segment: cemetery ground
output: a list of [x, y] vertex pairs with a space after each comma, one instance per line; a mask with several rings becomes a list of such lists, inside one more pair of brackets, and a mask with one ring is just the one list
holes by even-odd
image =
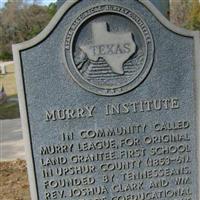
[[[29, 188], [28, 183], [26, 164], [27, 163], [23, 160], [5, 161], [2, 160], [2, 155], [5, 150], [3, 145], [2, 147], [1, 145], [0, 154], [0, 161], [1, 159], [0, 166], [0, 199], [3, 200], [30, 200]], [[0, 104], [0, 120], [6, 120], [15, 119], [20, 117], [19, 113], [19, 109], [17, 97], [17, 93], [15, 80], [14, 65], [10, 65], [6, 67], [7, 73], [6, 75], [1, 75], [0, 73], [0, 85], [3, 84], [6, 94], [8, 98], [6, 102], [2, 104]], [[1, 139], [3, 142], [3, 137], [0, 133]], [[18, 137], [17, 133], [15, 133], [15, 137]], [[1, 125], [0, 130], [1, 131], [3, 131]], [[10, 139], [11, 135], [10, 137], [9, 135], [9, 141]], [[8, 150], [10, 149], [5, 149]]]
[[26, 162], [21, 160], [15, 160], [17, 161], [1, 162], [0, 163], [0, 199], [3, 200], [30, 200], [29, 188], [27, 174], [26, 166]]
[[6, 94], [8, 98], [6, 102], [2, 104], [0, 104], [0, 120], [3, 119], [15, 119], [20, 117], [19, 113], [19, 109], [17, 97], [16, 81], [15, 80], [14, 66], [12, 65], [8, 65], [6, 69], [7, 70], [7, 74], [5, 75], [1, 75], [0, 73], [0, 85], [3, 84]]

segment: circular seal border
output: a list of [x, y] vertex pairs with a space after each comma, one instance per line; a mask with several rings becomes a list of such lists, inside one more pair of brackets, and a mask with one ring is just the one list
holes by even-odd
[[[91, 85], [92, 85], [97, 88], [105, 90], [105, 89], [108, 90], [113, 90], [118, 89], [127, 85], [128, 85], [136, 79], [139, 75], [133, 79], [125, 84], [123, 84], [123, 86], [114, 87], [104, 86], [106, 87], [100, 86], [99, 87], [92, 83], [87, 80], [83, 79], [86, 82]], [[147, 58], [147, 55], [148, 51], [147, 53], [148, 49], [147, 51], [148, 46], [147, 48], [147, 43], [143, 34], [141, 28], [138, 24], [135, 24], [141, 33], [144, 40], [145, 48], [145, 60], [143, 65], [142, 68], [144, 68]], [[71, 54], [72, 63], [75, 67], [76, 66], [74, 62], [73, 55], [73, 42], [76, 35], [76, 32], [73, 36], [71, 45], [70, 50], [71, 48], [70, 56]], [[82, 25], [84, 23], [92, 17], [91, 15], [91, 17], [87, 19], [83, 22], [81, 23], [77, 29], [78, 31]], [[76, 68], [77, 73], [79, 73], [80, 75], [80, 73]], [[123, 15], [120, 13], [121, 16], [126, 16], [124, 15]], [[106, 14], [110, 12], [104, 12]], [[130, 20], [129, 18], [126, 19]], [[119, 13], [114, 13], [117, 14]], [[100, 12], [99, 14], [101, 14]], [[132, 23], [132, 20], [131, 21]], [[82, 76], [81, 77], [82, 79]]]
[[[92, 7], [88, 9], [83, 12], [75, 19], [66, 33], [64, 39], [64, 52], [65, 64], [68, 71], [74, 80], [76, 82], [83, 88], [90, 92], [100, 95], [105, 96], [115, 96], [123, 94], [128, 92], [139, 86], [145, 79], [148, 75], [151, 69], [153, 63], [154, 57], [154, 43], [152, 35], [147, 25], [142, 18], [138, 15], [136, 11], [132, 11], [124, 7], [118, 5], [110, 4], [108, 5], [100, 5]], [[146, 47], [146, 60], [143, 68], [139, 75], [134, 79], [128, 83], [123, 86], [118, 87], [113, 89], [105, 88], [98, 87], [89, 82], [82, 77], [77, 69], [73, 59], [73, 44], [76, 33], [83, 24], [90, 18], [103, 13], [113, 13], [121, 15], [128, 18], [130, 20], [138, 27], [143, 36]], [[66, 51], [69, 51], [71, 62], [70, 64], [67, 58]], [[85, 15], [88, 11], [90, 13], [86, 17]], [[81, 18], [78, 24], [77, 21]], [[77, 23], [77, 26], [73, 25]], [[90, 12], [91, 10], [94, 12]], [[112, 8], [117, 8], [115, 9]]]

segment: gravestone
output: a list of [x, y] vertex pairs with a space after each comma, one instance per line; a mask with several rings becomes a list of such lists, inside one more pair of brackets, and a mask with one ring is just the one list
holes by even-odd
[[58, 9], [68, 0], [57, 0], [56, 5], [57, 5], [57, 9]]
[[4, 63], [0, 63], [0, 71], [2, 75], [6, 75], [7, 71], [6, 70], [6, 65]]
[[168, 22], [150, 2], [145, 0], [89, 0], [79, 1], [75, 0], [65, 2], [45, 30], [35, 38], [27, 42], [13, 46], [24, 136], [25, 140], [32, 200], [41, 200], [63, 199], [72, 200], [152, 200], [156, 199], [171, 200], [199, 200], [199, 115], [200, 111], [199, 100], [200, 89], [199, 78], [200, 71], [199, 48], [199, 32], [192, 32], [178, 28]]
[[170, 0], [150, 0], [160, 11], [165, 17], [169, 18], [170, 16]]
[[0, 87], [0, 105], [6, 102], [7, 98], [7, 96], [5, 92], [4, 86], [2, 84]]

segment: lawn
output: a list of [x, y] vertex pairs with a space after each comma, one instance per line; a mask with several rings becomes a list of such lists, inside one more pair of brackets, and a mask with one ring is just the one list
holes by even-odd
[[0, 106], [0, 120], [7, 119], [15, 119], [20, 117], [19, 108], [19, 106], [17, 102], [7, 102], [1, 105]]
[[2, 85], [3, 84], [6, 94], [8, 98], [7, 102], [3, 104], [0, 105], [0, 119], [13, 119], [18, 118], [20, 117], [19, 112], [19, 106], [17, 101], [13, 101], [12, 99], [16, 99], [17, 97], [17, 92], [15, 76], [14, 70], [14, 66], [12, 65], [8, 65], [6, 69], [7, 69], [7, 74], [5, 75], [0, 75], [0, 85]]

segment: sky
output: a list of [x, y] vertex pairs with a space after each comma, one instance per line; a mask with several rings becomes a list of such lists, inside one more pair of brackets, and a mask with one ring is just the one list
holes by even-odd
[[[56, 2], [58, 0], [37, 0], [37, 2], [43, 5], [48, 5], [53, 2]], [[0, 8], [2, 8], [7, 1], [8, 0], [0, 0]], [[26, 0], [26, 2], [28, 2], [32, 3], [34, 1], [32, 0]], [[19, 1], [17, 0], [12, 0], [15, 1]]]

